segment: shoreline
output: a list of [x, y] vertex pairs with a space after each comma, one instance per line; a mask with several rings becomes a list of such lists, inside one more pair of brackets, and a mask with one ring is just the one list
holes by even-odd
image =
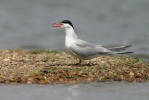
[[83, 61], [81, 67], [77, 68], [75, 67], [78, 62], [78, 60], [70, 55], [64, 52], [61, 52], [53, 50], [27, 50], [18, 49], [14, 50], [0, 50], [0, 83], [5, 84], [65, 84], [69, 83], [86, 82], [96, 82], [94, 81], [101, 82], [148, 82], [149, 80], [149, 63], [147, 62], [141, 61], [140, 59], [136, 58], [120, 56], [101, 56], [97, 58], [91, 60]]

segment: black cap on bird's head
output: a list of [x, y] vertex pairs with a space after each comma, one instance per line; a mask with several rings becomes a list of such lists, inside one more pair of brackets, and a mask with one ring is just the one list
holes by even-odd
[[62, 27], [63, 25], [68, 24], [74, 29], [73, 24], [72, 25], [71, 21], [67, 20], [63, 20], [63, 21], [56, 23], [53, 24], [53, 27]]
[[74, 28], [72, 23], [70, 23], [72, 22], [68, 20], [64, 20], [60, 23], [68, 24], [72, 26]]

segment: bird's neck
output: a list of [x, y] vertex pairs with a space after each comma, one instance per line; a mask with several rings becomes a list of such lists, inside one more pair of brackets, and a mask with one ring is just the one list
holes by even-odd
[[65, 42], [65, 46], [66, 48], [70, 48], [78, 37], [77, 36], [75, 33], [74, 29], [72, 28], [65, 28], [65, 35], [66, 33]]
[[77, 34], [76, 36], [75, 32], [73, 28], [65, 28], [66, 39], [67, 38], [69, 37], [70, 38], [77, 38]]

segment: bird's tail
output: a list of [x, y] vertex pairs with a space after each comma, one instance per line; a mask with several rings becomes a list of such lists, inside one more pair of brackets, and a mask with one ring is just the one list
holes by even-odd
[[132, 46], [130, 45], [125, 45], [127, 46], [116, 47], [108, 48], [109, 50], [114, 52], [114, 54], [125, 54], [134, 53], [132, 52], [120, 52], [130, 47]]
[[[130, 52], [119, 52], [124, 50], [132, 46], [131, 45], [121, 46], [121, 47], [112, 47], [112, 48], [108, 48], [110, 50], [121, 54], [124, 54], [124, 53], [130, 53]], [[132, 53], [132, 52], [131, 53]]]

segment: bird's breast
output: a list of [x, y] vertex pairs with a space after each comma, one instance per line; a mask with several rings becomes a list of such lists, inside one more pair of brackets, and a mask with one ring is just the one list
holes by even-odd
[[65, 46], [66, 48], [70, 48], [74, 43], [74, 39], [72, 38], [66, 37], [65, 42]]

